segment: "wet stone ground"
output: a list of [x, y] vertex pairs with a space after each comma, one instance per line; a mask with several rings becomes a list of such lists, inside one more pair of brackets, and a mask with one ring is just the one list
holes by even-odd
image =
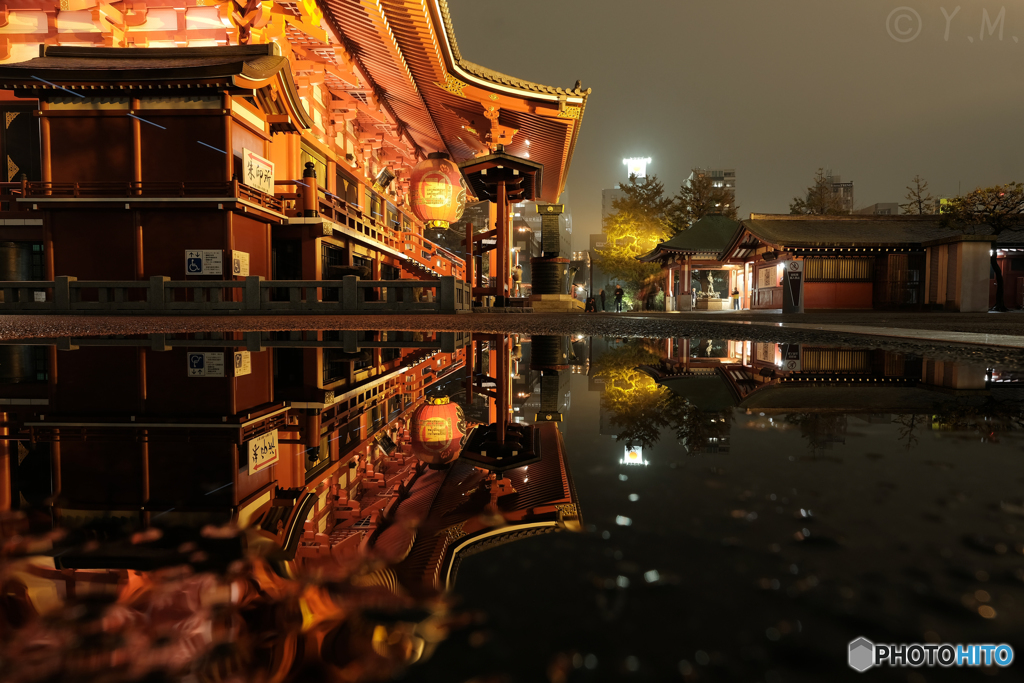
[[[780, 322], [831, 325], [852, 325], [1024, 336], [1024, 314], [887, 314], [868, 312], [840, 313], [827, 312], [795, 316], [741, 313], [733, 315], [667, 314], [644, 315], [531, 314], [397, 315], [323, 316], [319, 315], [155, 317], [67, 316], [0, 316], [0, 340], [9, 339], [166, 333], [303, 330], [345, 330], [460, 331], [474, 332], [652, 338], [688, 336], [694, 338], [728, 338], [740, 335], [749, 340], [776, 343], [811, 343], [861, 346], [922, 355], [937, 359], [969, 361], [1024, 369], [1024, 349], [877, 337], [866, 334], [836, 333], [768, 326]], [[756, 322], [737, 331], [737, 323]]]
[[[498, 331], [511, 327], [532, 333], [509, 340], [514, 421], [529, 424], [541, 410], [557, 412], [581, 530], [519, 537], [466, 553], [455, 566], [449, 622], [432, 627], [437, 646], [413, 666], [382, 666], [411, 659], [394, 621], [430, 623], [441, 598], [404, 608], [359, 596], [368, 583], [324, 582], [323, 591], [349, 600], [329, 615], [343, 624], [306, 649], [306, 662], [283, 680], [383, 680], [515, 683], [595, 681], [793, 683], [872, 680], [917, 683], [975, 680], [1024, 681], [1019, 661], [1007, 669], [880, 668], [860, 675], [847, 666], [847, 643], [861, 636], [877, 643], [1007, 643], [1024, 657], [1024, 368], [1017, 351], [973, 346], [932, 346], [910, 342], [753, 327], [738, 341], [735, 327], [709, 319], [473, 315], [358, 318], [361, 329]], [[5, 336], [221, 331], [337, 329], [352, 318], [38, 319], [4, 320]], [[254, 678], [223, 676], [215, 680], [259, 680], [261, 650], [326, 620], [324, 604], [305, 595], [303, 606], [248, 621], [248, 635], [230, 643], [228, 662], [176, 680], [213, 680], [211, 672], [255, 671]], [[212, 559], [220, 531], [206, 527], [175, 547], [188, 567], [190, 595], [175, 618], [182, 619], [210, 593], [196, 588], [241, 572], [231, 556], [219, 564]], [[10, 642], [31, 643], [34, 657], [66, 646], [41, 626], [58, 622], [76, 633], [76, 599], [65, 595], [67, 622], [0, 621], [0, 668], [25, 652], [7, 647]], [[490, 398], [465, 399], [464, 375], [453, 371], [430, 388], [429, 396], [449, 396], [471, 416], [488, 416]], [[270, 563], [238, 583], [261, 586], [261, 597], [323, 581], [323, 576], [275, 576]], [[16, 555], [33, 547], [25, 538], [0, 544], [0, 576], [16, 576]], [[804, 343], [803, 370], [782, 372], [780, 340]], [[229, 614], [216, 612], [208, 625], [186, 622], [196, 633], [233, 633]], [[50, 523], [45, 497], [38, 492], [23, 504], [36, 526]], [[533, 357], [543, 341], [567, 352], [555, 371]], [[118, 549], [149, 541], [138, 535], [113, 541], [106, 560], [118, 564]], [[75, 636], [101, 650], [105, 642], [95, 630]], [[103, 612], [106, 625], [131, 623], [119, 612]], [[39, 551], [60, 557], [65, 546]], [[19, 674], [18, 681], [55, 680]], [[140, 680], [95, 676], [76, 680]], [[148, 391], [158, 396], [156, 374]]]

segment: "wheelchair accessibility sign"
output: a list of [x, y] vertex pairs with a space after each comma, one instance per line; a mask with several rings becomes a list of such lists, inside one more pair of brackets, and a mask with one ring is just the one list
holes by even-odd
[[223, 275], [223, 256], [221, 250], [186, 250], [186, 275]]
[[187, 352], [188, 377], [225, 377], [224, 352]]

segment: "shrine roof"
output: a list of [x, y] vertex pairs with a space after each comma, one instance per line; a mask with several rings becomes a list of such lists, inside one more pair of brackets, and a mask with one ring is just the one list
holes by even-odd
[[40, 57], [22, 62], [0, 65], [0, 80], [14, 78], [27, 78], [58, 80], [65, 82], [118, 82], [140, 80], [183, 80], [193, 78], [213, 78], [240, 75], [253, 80], [266, 80], [284, 69], [287, 74], [288, 59], [274, 54], [273, 45], [233, 46], [190, 48], [119, 48], [40, 45]]
[[660, 243], [649, 253], [638, 258], [642, 261], [651, 262], [676, 254], [720, 254], [726, 250], [741, 229], [741, 224], [737, 221], [722, 215], [711, 215], [701, 218], [688, 229], [679, 233], [670, 240]]

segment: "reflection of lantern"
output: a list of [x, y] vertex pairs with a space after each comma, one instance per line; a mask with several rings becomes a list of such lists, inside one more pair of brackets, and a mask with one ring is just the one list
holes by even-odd
[[461, 173], [457, 166], [449, 159], [447, 153], [432, 153], [411, 171], [411, 194], [410, 201], [412, 209], [418, 218], [426, 223], [427, 227], [448, 228], [449, 224], [461, 219], [466, 203], [466, 185]]
[[410, 422], [411, 442], [414, 454], [433, 469], [442, 469], [458, 458], [466, 436], [466, 424], [464, 415], [460, 406], [450, 402], [448, 398], [431, 399], [419, 407], [413, 414]]

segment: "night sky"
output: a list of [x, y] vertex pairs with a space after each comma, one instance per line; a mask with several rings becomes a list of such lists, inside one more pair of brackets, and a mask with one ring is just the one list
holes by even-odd
[[[674, 192], [693, 166], [736, 168], [739, 214], [787, 212], [790, 199], [805, 190], [819, 165], [855, 183], [856, 207], [903, 200], [906, 186], [916, 173], [928, 180], [934, 195], [949, 196], [978, 186], [1024, 180], [1024, 138], [1018, 131], [1024, 107], [1024, 4], [1005, 4], [990, 1], [860, 0], [845, 3], [810, 0], [703, 2], [695, 0], [449, 0], [456, 34], [464, 58], [504, 73], [552, 86], [569, 87], [578, 79], [592, 89], [563, 200], [571, 205], [576, 236], [600, 231], [600, 191], [625, 180], [624, 156], [651, 156], [653, 172]], [[906, 16], [905, 4], [920, 16]], [[985, 25], [986, 13], [994, 35]]]

